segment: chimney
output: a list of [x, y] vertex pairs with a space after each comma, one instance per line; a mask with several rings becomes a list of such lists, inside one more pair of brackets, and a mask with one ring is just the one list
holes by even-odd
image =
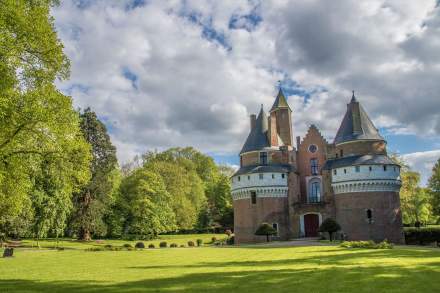
[[296, 139], [297, 149], [299, 149], [300, 143], [300, 136], [297, 136]]
[[250, 117], [250, 126], [251, 132], [256, 126], [256, 116], [255, 114], [251, 114]]

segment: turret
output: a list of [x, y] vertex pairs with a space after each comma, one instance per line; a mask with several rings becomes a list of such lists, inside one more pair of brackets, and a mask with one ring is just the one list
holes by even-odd
[[291, 147], [293, 144], [292, 139], [292, 124], [291, 115], [292, 111], [289, 106], [282, 90], [280, 86], [278, 94], [275, 100], [273, 105], [270, 110], [269, 127], [269, 134], [271, 146], [287, 146]]

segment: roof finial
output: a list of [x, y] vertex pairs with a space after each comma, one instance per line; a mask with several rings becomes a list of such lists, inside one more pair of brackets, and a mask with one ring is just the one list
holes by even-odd
[[356, 102], [357, 101], [355, 96], [355, 92], [356, 91], [352, 90], [352, 95], [351, 102]]
[[263, 111], [263, 104], [261, 104], [261, 111]]

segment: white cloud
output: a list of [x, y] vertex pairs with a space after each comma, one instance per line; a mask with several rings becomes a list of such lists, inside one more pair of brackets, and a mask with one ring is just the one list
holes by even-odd
[[[134, 154], [147, 149], [191, 145], [210, 153], [238, 153], [248, 131], [248, 114], [258, 111], [261, 102], [269, 109], [276, 91], [275, 86], [278, 79], [292, 79], [302, 91], [311, 94], [306, 101], [302, 95], [291, 95], [289, 102], [294, 110], [293, 118], [295, 135], [303, 135], [308, 124], [315, 123], [326, 137], [333, 138], [344, 113], [351, 89], [356, 89], [359, 98], [378, 126], [388, 127], [391, 131], [429, 135], [440, 134], [440, 98], [440, 71], [439, 10], [434, 1], [387, 1], [383, 0], [355, 1], [344, 0], [330, 1], [177, 1], [145, 1], [145, 5], [133, 8], [132, 1], [72, 1], [65, 1], [53, 11], [60, 37], [72, 62], [71, 80], [58, 85], [66, 92], [74, 97], [75, 104], [83, 108], [89, 106], [103, 118], [111, 130], [112, 139], [118, 147], [118, 155], [121, 161], [127, 160]], [[234, 27], [230, 27], [230, 19], [238, 19]]]
[[417, 152], [403, 155], [405, 162], [407, 162], [411, 169], [420, 173], [421, 175], [421, 181], [422, 185], [426, 185], [428, 180], [432, 173], [432, 169], [434, 165], [440, 158], [440, 150], [434, 150], [430, 151], [422, 152]]

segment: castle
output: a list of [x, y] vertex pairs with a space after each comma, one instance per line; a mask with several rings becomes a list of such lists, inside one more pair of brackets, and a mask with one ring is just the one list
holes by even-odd
[[403, 243], [403, 238], [399, 191], [401, 186], [399, 166], [387, 156], [386, 143], [353, 93], [352, 97], [333, 143], [327, 142], [316, 126], [311, 125], [304, 138], [296, 137], [296, 149], [293, 142], [292, 113], [281, 88], [267, 116], [262, 106], [259, 115], [250, 115], [250, 132], [240, 152], [240, 169], [231, 177], [234, 212], [234, 230], [236, 243], [241, 243], [265, 241], [265, 237], [253, 235], [261, 223], [269, 223], [277, 232], [274, 238], [280, 240], [304, 237], [317, 237], [320, 224], [327, 218], [334, 218], [341, 226], [340, 234], [349, 240], [370, 240], [380, 241], [386, 239], [395, 243]]

